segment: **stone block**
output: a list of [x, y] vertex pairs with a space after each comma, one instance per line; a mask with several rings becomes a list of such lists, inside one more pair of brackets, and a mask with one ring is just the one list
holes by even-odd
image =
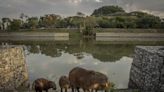
[[5, 89], [10, 90], [14, 89], [18, 87], [24, 82], [28, 80], [28, 75], [25, 59], [23, 48], [19, 46], [15, 46], [13, 47], [1, 48], [0, 51], [0, 73], [1, 71], [0, 80], [0, 90]]
[[162, 85], [160, 89], [161, 92], [164, 92], [164, 85]]
[[133, 84], [134, 82], [137, 87], [139, 84], [144, 84], [143, 81], [144, 83], [141, 71], [140, 72], [139, 68], [135, 67], [132, 67], [130, 73], [131, 76], [130, 77], [131, 80], [133, 80]]
[[139, 53], [137, 54], [135, 54], [133, 60], [133, 64], [132, 62], [133, 65], [138, 67], [141, 68], [142, 67], [142, 63], [143, 55], [142, 50], [141, 52], [139, 48], [135, 48], [135, 53]]
[[[164, 81], [164, 50], [164, 46], [137, 46], [135, 49], [135, 53], [131, 69], [130, 74], [130, 76], [129, 87], [138, 88], [142, 91], [140, 92], [160, 92], [160, 88], [161, 90], [163, 89]], [[162, 88], [161, 86], [162, 84]]]

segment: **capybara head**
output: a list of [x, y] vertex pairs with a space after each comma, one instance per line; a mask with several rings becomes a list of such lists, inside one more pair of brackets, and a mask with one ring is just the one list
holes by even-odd
[[56, 85], [53, 81], [49, 81], [49, 84], [50, 88], [53, 88], [53, 90], [56, 90]]
[[95, 83], [91, 86], [95, 89], [104, 90], [106, 90], [110, 88], [110, 83], [108, 82], [104, 83]]
[[66, 76], [61, 76], [59, 80], [59, 86], [62, 88], [68, 88], [66, 89], [70, 88], [70, 82], [68, 77]]
[[111, 88], [111, 86], [110, 82], [107, 82], [101, 85], [101, 87], [105, 89], [106, 89], [106, 90]]

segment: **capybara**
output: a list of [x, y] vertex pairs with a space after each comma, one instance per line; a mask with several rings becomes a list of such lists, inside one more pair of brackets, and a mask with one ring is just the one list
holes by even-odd
[[91, 70], [87, 70], [79, 67], [76, 67], [72, 69], [69, 73], [69, 78], [72, 89], [73, 92], [74, 92], [74, 89], [78, 89], [76, 90], [79, 92], [79, 88], [81, 88], [85, 91], [83, 92], [87, 91], [94, 90], [96, 91], [99, 90], [103, 90], [107, 91], [108, 87], [109, 89], [109, 84], [107, 76], [99, 72], [96, 72]]
[[65, 89], [65, 92], [67, 92], [67, 89], [71, 88], [70, 87], [70, 82], [67, 76], [61, 76], [59, 80], [59, 85], [61, 89], [61, 92], [63, 92], [63, 89]]
[[47, 91], [51, 88], [53, 88], [53, 90], [56, 90], [56, 84], [53, 82], [43, 78], [38, 78], [40, 79], [36, 79], [33, 83], [32, 85], [32, 89], [35, 89], [36, 92], [40, 92], [44, 91], [49, 92]]

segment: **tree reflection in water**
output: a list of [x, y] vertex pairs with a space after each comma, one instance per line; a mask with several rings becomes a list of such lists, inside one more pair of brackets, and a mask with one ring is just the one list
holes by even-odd
[[83, 53], [87, 53], [92, 55], [95, 58], [103, 62], [107, 62], [110, 61], [110, 62], [118, 60], [123, 56], [129, 56], [134, 53], [133, 52], [135, 45], [129, 44], [98, 44], [96, 43], [92, 40], [84, 40], [84, 39], [75, 43], [67, 42], [57, 42], [49, 41], [51, 42], [46, 41], [42, 42], [23, 42], [10, 42], [10, 44], [15, 45], [24, 45], [29, 53], [30, 54], [39, 54], [39, 53], [43, 54], [47, 56], [54, 57], [60, 57], [62, 54], [62, 52], [72, 54], [78, 58], [78, 59], [82, 59], [84, 57]]
[[[59, 41], [61, 42], [53, 41], [22, 41], [10, 42], [6, 42], [6, 43], [14, 45], [24, 45], [29, 53], [37, 54], [38, 53], [45, 54], [43, 55], [54, 57], [59, 57], [62, 55], [62, 51], [63, 52], [67, 53], [72, 54], [78, 58], [78, 59], [82, 59], [84, 57], [83, 53], [87, 53], [92, 55], [95, 58], [103, 62], [112, 62], [118, 60], [123, 56], [132, 56], [134, 49], [136, 45], [142, 45], [140, 44], [146, 45], [142, 43], [136, 44], [128, 44], [116, 43], [116, 44], [111, 42], [110, 44], [102, 44], [97, 42], [93, 39], [86, 39], [82, 38], [84, 39], [78, 39], [74, 41]], [[152, 42], [150, 43], [145, 44], [148, 45], [157, 45], [161, 43]]]

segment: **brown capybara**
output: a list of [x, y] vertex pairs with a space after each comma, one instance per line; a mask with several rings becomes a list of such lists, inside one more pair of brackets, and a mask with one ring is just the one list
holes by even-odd
[[61, 92], [63, 92], [63, 89], [65, 89], [65, 92], [67, 92], [67, 89], [71, 88], [70, 87], [70, 82], [67, 76], [61, 76], [59, 80], [59, 85], [61, 89]]
[[36, 79], [33, 83], [32, 85], [32, 89], [35, 89], [36, 92], [40, 92], [44, 91], [49, 92], [47, 91], [51, 88], [53, 88], [53, 90], [56, 90], [56, 84], [53, 82], [43, 78], [38, 78], [40, 79]]
[[83, 92], [87, 91], [94, 90], [96, 91], [99, 90], [103, 90], [107, 91], [107, 90], [109, 87], [110, 86], [108, 80], [107, 76], [101, 73], [89, 70], [84, 69], [79, 67], [77, 67], [73, 68], [69, 73], [69, 76], [70, 84], [72, 88], [72, 91], [74, 92], [74, 89], [78, 89], [76, 90], [79, 92], [79, 88], [81, 88], [85, 91]]

